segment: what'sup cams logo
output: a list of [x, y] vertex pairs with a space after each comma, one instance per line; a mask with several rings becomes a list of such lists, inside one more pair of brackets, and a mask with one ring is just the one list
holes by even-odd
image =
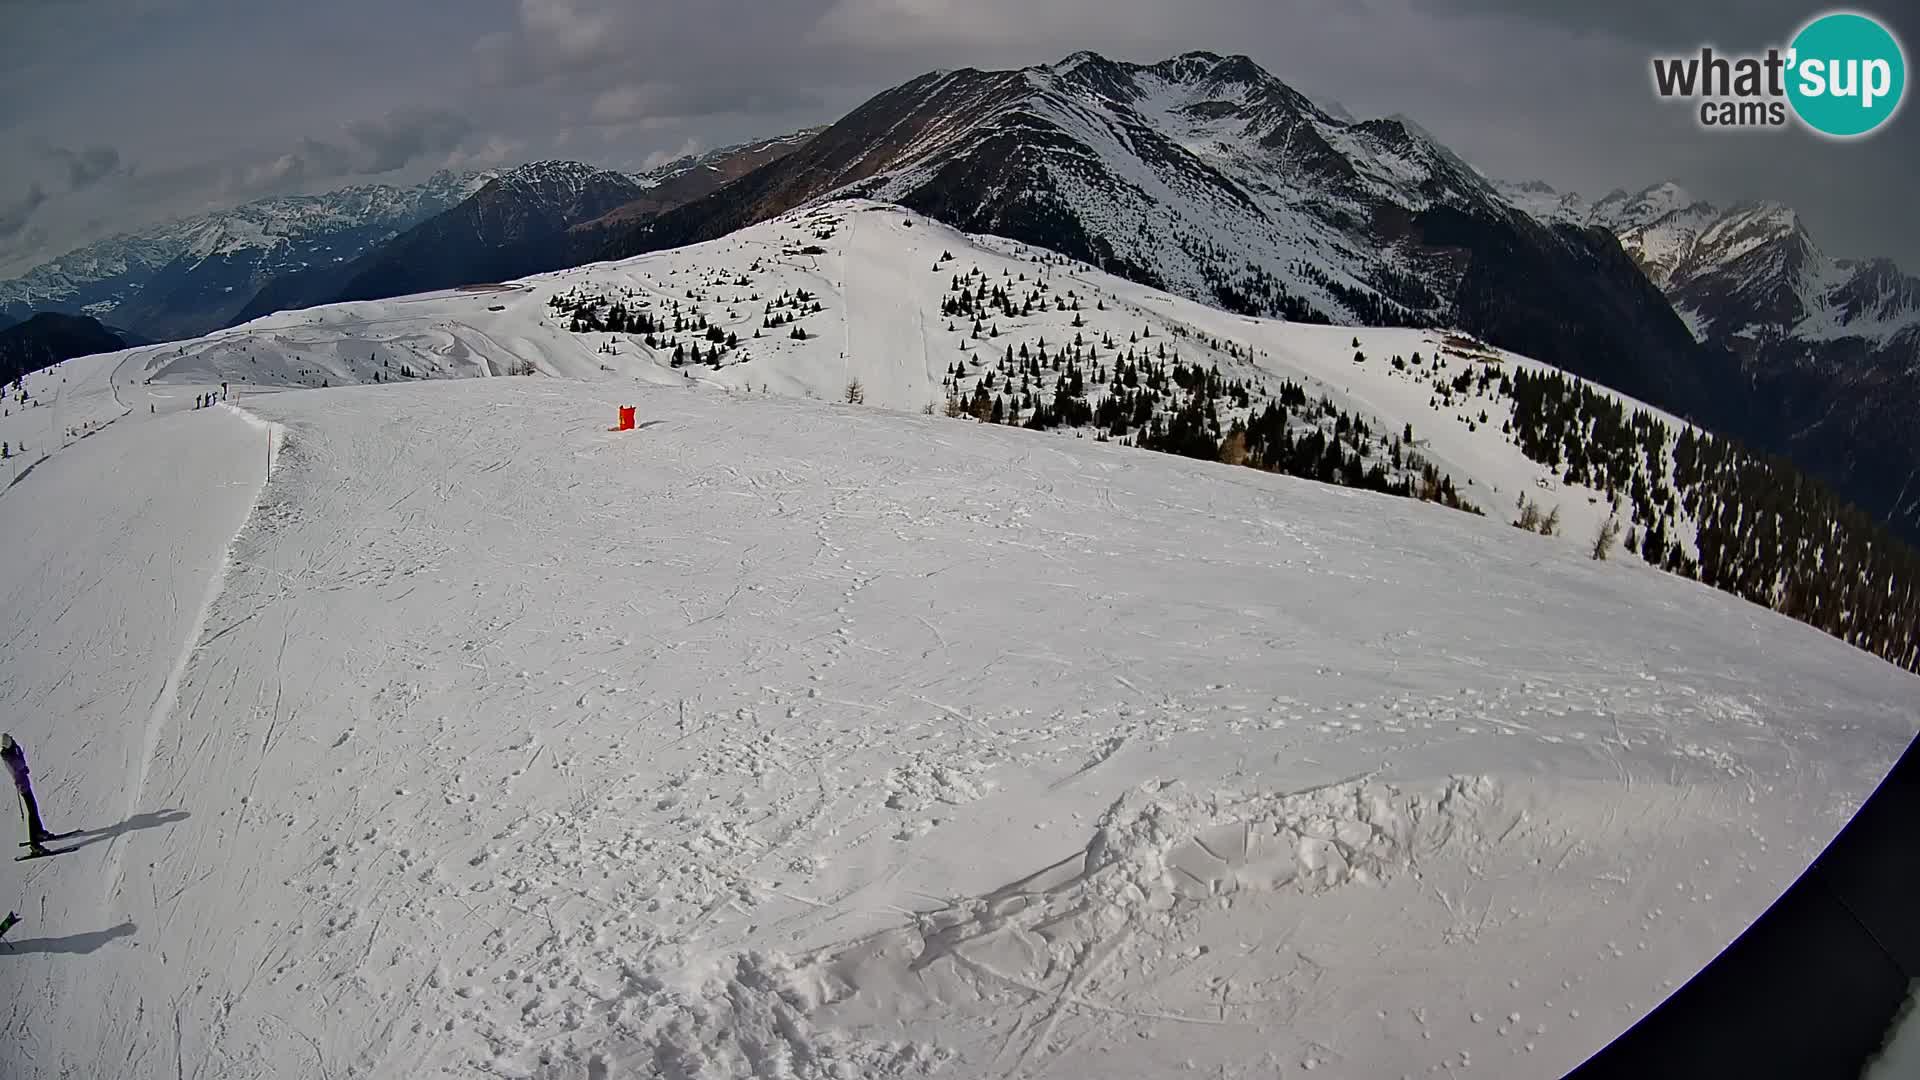
[[1864, 136], [1883, 127], [1899, 109], [1905, 90], [1905, 59], [1901, 45], [1885, 24], [1870, 16], [1847, 10], [1819, 15], [1800, 28], [1785, 48], [1773, 47], [1758, 55], [1722, 55], [1705, 46], [1696, 55], [1655, 57], [1652, 61], [1653, 85], [1658, 97], [1696, 102], [1698, 124], [1713, 130], [1783, 129], [1794, 119], [1816, 134], [1840, 139]]

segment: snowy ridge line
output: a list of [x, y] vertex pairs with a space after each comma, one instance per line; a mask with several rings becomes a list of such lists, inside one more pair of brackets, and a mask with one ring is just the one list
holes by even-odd
[[[149, 714], [145, 727], [139, 775], [130, 788], [124, 814], [130, 818], [138, 813], [163, 733], [178, 702], [180, 686], [194, 656], [206, 642], [207, 620], [214, 604], [223, 593], [235, 543], [251, 522], [284, 441], [284, 425], [269, 422], [236, 405], [226, 404], [224, 408], [255, 429], [264, 430], [267, 435], [267, 459], [260, 485], [253, 494], [246, 516], [223, 548], [219, 564], [212, 573], [188, 633]], [[109, 842], [113, 845], [106, 895], [111, 896], [121, 881], [121, 836]]]

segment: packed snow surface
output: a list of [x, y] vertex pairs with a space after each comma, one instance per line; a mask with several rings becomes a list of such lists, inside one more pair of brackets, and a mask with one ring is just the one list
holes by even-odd
[[[0, 959], [0, 1075], [143, 1077], [1033, 1077], [1559, 1075], [1648, 1011], [1761, 913], [1865, 798], [1920, 724], [1914, 677], [1808, 627], [1689, 582], [1455, 510], [1049, 433], [757, 392], [780, 368], [692, 378], [629, 355], [625, 371], [306, 389], [243, 386], [226, 406], [190, 408], [214, 366], [165, 368], [234, 334], [72, 362], [28, 380], [38, 404], [0, 419], [35, 457], [0, 498], [0, 693], [54, 829], [81, 829], [70, 855], [12, 866], [0, 902], [23, 915]], [[888, 394], [923, 390], [907, 324], [851, 321], [832, 349], [909, 354]], [[352, 363], [408, 306], [308, 312]], [[486, 360], [575, 361], [567, 333], [523, 319], [522, 340]], [[292, 372], [311, 355], [255, 335], [233, 363]], [[879, 288], [890, 274], [847, 266], [846, 289]], [[610, 432], [616, 405], [638, 406], [638, 430]], [[485, 307], [510, 292], [412, 301]]]

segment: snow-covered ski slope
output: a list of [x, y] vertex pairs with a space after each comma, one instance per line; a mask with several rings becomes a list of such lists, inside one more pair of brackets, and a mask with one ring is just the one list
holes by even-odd
[[[26, 917], [0, 961], [0, 1074], [10, 1076], [1027, 1077], [1558, 1075], [1633, 1021], [1745, 927], [1828, 840], [1916, 730], [1916, 679], [1814, 630], [1696, 585], [1435, 506], [1047, 433], [703, 387], [511, 377], [243, 394], [243, 407], [192, 410], [158, 384], [97, 388], [124, 356], [63, 364], [75, 402], [124, 397], [125, 415], [56, 452], [0, 497], [5, 724], [29, 749], [51, 825], [84, 830], [75, 853], [8, 869], [1, 903]], [[618, 403], [639, 405], [641, 430], [606, 431]]]
[[[1250, 322], [864, 203], [813, 210], [712, 245], [468, 292], [286, 314], [200, 340], [72, 361], [31, 377], [0, 423], [14, 448], [0, 502], [0, 702], [30, 755], [51, 827], [82, 830], [72, 854], [9, 869], [0, 904], [25, 916], [0, 959], [0, 1076], [1027, 1077], [1559, 1075], [1649, 1009], [1760, 913], [1838, 829], [1920, 725], [1916, 679], [1815, 630], [1692, 583], [1504, 525], [1514, 489], [1547, 490], [1494, 427], [1428, 408], [1430, 387], [1380, 360], [1447, 349], [1444, 335]], [[1299, 378], [1422, 442], [1492, 517], [1072, 437], [919, 414], [950, 367], [1024, 343], [1132, 335], [1252, 377]], [[629, 288], [661, 315], [677, 300], [737, 330], [720, 366], [675, 367], [628, 334], [574, 333], [548, 299]], [[955, 275], [1048, 277], [1050, 302], [977, 341], [941, 314]], [[397, 374], [502, 374], [525, 360], [549, 377], [420, 381]], [[225, 379], [237, 406], [192, 410], [194, 394]], [[639, 431], [606, 431], [619, 404], [638, 405]], [[833, 400], [857, 377], [869, 404], [851, 407]]]
[[[1491, 361], [1499, 371], [1545, 366], [1494, 348], [1452, 345], [1446, 332], [1321, 326], [1234, 315], [1123, 280], [1000, 238], [963, 235], [896, 206], [847, 200], [806, 209], [710, 243], [488, 287], [282, 313], [198, 339], [132, 351], [128, 374], [166, 384], [336, 385], [397, 378], [507, 374], [526, 364], [541, 373], [580, 379], [702, 384], [838, 401], [858, 378], [870, 405], [915, 412], [945, 405], [947, 372], [957, 362], [967, 372], [961, 390], [978, 385], [982, 369], [1023, 346], [1058, 350], [1080, 337], [1108, 364], [1125, 351], [1220, 368], [1229, 376], [1271, 386], [1290, 379], [1366, 418], [1382, 436], [1414, 426], [1413, 449], [1451, 475], [1467, 499], [1494, 517], [1511, 519], [1520, 494], [1563, 513], [1562, 543], [1586, 547], [1609, 509], [1598, 491], [1564, 483], [1556, 471], [1529, 461], [1501, 430], [1513, 402], [1467, 396], [1436, 407], [1434, 383]], [[618, 301], [670, 324], [676, 310], [688, 320], [683, 333], [660, 333], [651, 349], [638, 334], [574, 332], [555, 299]], [[967, 289], [1001, 287], [1018, 297], [1043, 286], [1045, 302], [1018, 318], [986, 318], [976, 340], [971, 319], [941, 313], [958, 277]], [[692, 324], [696, 314], [740, 342], [723, 350], [721, 366], [670, 364], [674, 346], [719, 348]], [[1427, 365], [1396, 371], [1389, 360], [1417, 354]], [[767, 328], [768, 308], [793, 322]], [[1690, 544], [1690, 525], [1681, 514], [1678, 539]], [[1071, 295], [1079, 310], [1054, 308]], [[804, 292], [811, 303], [782, 303]]]

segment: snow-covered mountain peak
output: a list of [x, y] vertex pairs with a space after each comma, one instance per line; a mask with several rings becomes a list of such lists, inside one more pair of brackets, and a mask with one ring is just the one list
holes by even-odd
[[1057, 95], [1062, 101], [1037, 103], [1042, 116], [1059, 116], [1058, 124], [1069, 133], [1088, 125], [1087, 106], [1111, 114], [1095, 124], [1106, 131], [1081, 141], [1097, 146], [1109, 131], [1124, 131], [1122, 142], [1151, 161], [1164, 157], [1140, 145], [1150, 128], [1255, 193], [1271, 187], [1270, 177], [1287, 178], [1294, 199], [1312, 203], [1326, 194], [1312, 189], [1328, 184], [1350, 189], [1338, 194], [1345, 199], [1392, 198], [1405, 206], [1424, 207], [1439, 201], [1483, 203], [1492, 193], [1478, 174], [1407, 117], [1399, 115], [1364, 121], [1338, 118], [1246, 56], [1193, 51], [1148, 65], [1113, 61], [1094, 53], [1079, 53], [1060, 64], [1025, 72], [1042, 100]]
[[497, 202], [512, 202], [543, 214], [551, 214], [565, 220], [578, 220], [596, 216], [644, 194], [649, 186], [642, 178], [572, 160], [544, 160], [525, 164], [503, 173], [483, 190], [480, 197]]
[[1769, 200], [1737, 203], [1728, 208], [1722, 218], [1723, 222], [1732, 223], [1737, 222], [1741, 228], [1769, 233], [1777, 237], [1806, 234], [1801, 216], [1793, 208], [1781, 203]]
[[779, 148], [797, 147], [824, 130], [825, 126], [817, 126], [770, 138], [735, 144], [707, 151], [685, 155], [631, 177], [643, 187], [651, 190], [697, 170], [719, 168], [730, 159], [748, 157], [758, 160]]
[[[1094, 50], [1079, 50], [1051, 64], [1041, 65], [1042, 69], [1060, 76], [1070, 75], [1081, 66], [1111, 64], [1109, 60]], [[945, 72], [937, 72], [934, 74], [945, 74]]]
[[502, 187], [578, 186], [609, 175], [622, 175], [605, 169], [575, 160], [541, 160], [523, 164], [503, 172], [495, 179]]
[[1688, 190], [1671, 181], [1665, 181], [1643, 189], [1632, 198], [1631, 203], [1637, 210], [1658, 215], [1688, 206], [1698, 201]]
[[1192, 51], [1152, 65], [1150, 71], [1171, 82], [1182, 82], [1215, 88], [1236, 84], [1249, 86], [1278, 80], [1246, 55], [1236, 54], [1225, 56], [1208, 51]]
[[1688, 192], [1673, 182], [1662, 182], [1632, 194], [1617, 189], [1594, 204], [1587, 215], [1586, 224], [1596, 224], [1617, 231], [1651, 224], [1670, 214], [1696, 205], [1698, 201]]
[[1586, 226], [1593, 206], [1587, 199], [1575, 192], [1561, 192], [1545, 181], [1534, 179], [1520, 182], [1492, 181], [1492, 186], [1506, 202], [1522, 212], [1546, 224], [1563, 223]]
[[1563, 192], [1543, 181], [1534, 179], [1519, 182], [1495, 181], [1491, 184], [1510, 205], [1545, 222], [1561, 222], [1584, 226], [1597, 225], [1615, 232], [1650, 226], [1671, 214], [1687, 211], [1712, 211], [1712, 207], [1696, 199], [1690, 192], [1673, 182], [1665, 182], [1634, 192], [1616, 188], [1597, 200], [1592, 200], [1574, 191]]
[[1097, 101], [1140, 108], [1149, 113], [1185, 108], [1215, 119], [1224, 113], [1284, 102], [1291, 111], [1327, 120], [1331, 119], [1311, 101], [1243, 55], [1222, 56], [1208, 51], [1192, 51], [1149, 65], [1113, 60], [1092, 51], [1081, 51], [1057, 63], [1021, 71], [1036, 90], [1090, 96]]
[[1695, 263], [1722, 268], [1737, 266], [1749, 277], [1762, 273], [1779, 279], [1796, 281], [1809, 274], [1817, 276], [1816, 265], [1825, 260], [1793, 209], [1777, 202], [1751, 202], [1739, 204], [1716, 216], [1700, 230], [1690, 257]]

